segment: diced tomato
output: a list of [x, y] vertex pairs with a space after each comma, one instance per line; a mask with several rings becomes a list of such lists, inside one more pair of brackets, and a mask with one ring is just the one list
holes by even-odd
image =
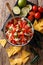
[[14, 44], [18, 43], [14, 40], [10, 41]]
[[10, 23], [6, 25], [6, 28], [8, 28], [14, 25]]
[[29, 29], [28, 28], [27, 33], [30, 33], [31, 31], [31, 29]]
[[18, 33], [18, 37], [20, 37], [24, 36], [24, 33], [20, 34], [21, 33]]
[[16, 29], [15, 29], [10, 32], [13, 34], [16, 32]]
[[9, 25], [13, 23], [11, 22], [10, 20], [8, 23]]
[[24, 19], [23, 22], [25, 25], [27, 23]]
[[26, 39], [24, 36], [21, 40], [22, 43], [25, 44], [27, 40]]
[[13, 20], [12, 18], [11, 23], [14, 24], [14, 19]]
[[7, 34], [6, 36], [7, 40], [9, 37]]
[[30, 29], [30, 26], [26, 25], [25, 26], [26, 31], [28, 29]]
[[27, 30], [25, 29], [24, 28], [23, 33], [26, 33]]
[[30, 36], [34, 35], [32, 34], [34, 33], [30, 33]]
[[14, 40], [14, 35], [13, 35], [9, 38], [12, 40]]
[[19, 18], [14, 18], [18, 21], [22, 19], [21, 18], [17, 17]]
[[25, 23], [23, 23], [23, 29], [25, 27]]
[[23, 26], [22, 20], [20, 23], [20, 28], [24, 27]]

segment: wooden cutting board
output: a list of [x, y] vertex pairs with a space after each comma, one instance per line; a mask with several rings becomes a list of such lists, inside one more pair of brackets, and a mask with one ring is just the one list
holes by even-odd
[[9, 59], [5, 49], [0, 45], [0, 65], [10, 65]]

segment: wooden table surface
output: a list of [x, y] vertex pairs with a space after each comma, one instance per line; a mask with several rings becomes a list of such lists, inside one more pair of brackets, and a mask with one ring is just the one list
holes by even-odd
[[[8, 17], [10, 13], [7, 8], [6, 6], [6, 2], [9, 2], [12, 8], [13, 8], [13, 7], [17, 0], [0, 0], [0, 38], [3, 38], [3, 34], [1, 30], [1, 28], [2, 28], [4, 23]], [[38, 51], [40, 55], [40, 60], [34, 65], [43, 65], [43, 50], [40, 50]], [[27, 0], [33, 3], [39, 5], [37, 6], [42, 6], [43, 8], [43, 0]]]

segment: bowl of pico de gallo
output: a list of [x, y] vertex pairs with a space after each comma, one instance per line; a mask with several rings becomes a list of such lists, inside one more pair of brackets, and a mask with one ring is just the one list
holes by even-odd
[[[17, 16], [15, 18], [18, 21], [15, 23], [14, 18], [12, 17], [4, 23], [4, 26], [3, 26], [3, 32], [6, 39], [11, 44], [15, 46], [23, 46], [29, 43], [33, 37], [33, 34], [34, 34], [34, 29], [32, 23], [30, 22], [30, 20], [27, 19], [28, 18], [20, 17], [20, 16]], [[14, 23], [15, 23], [15, 24]]]

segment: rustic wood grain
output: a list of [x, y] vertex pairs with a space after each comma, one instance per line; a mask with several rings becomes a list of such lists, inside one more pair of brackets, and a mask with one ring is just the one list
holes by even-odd
[[0, 45], [0, 65], [10, 65], [9, 59], [5, 49]]
[[43, 0], [38, 0], [38, 5], [43, 7]]
[[6, 2], [10, 2], [9, 3], [12, 9], [17, 0], [0, 0], [1, 4], [0, 2], [0, 29], [1, 29], [4, 23], [8, 17], [10, 13], [7, 7], [6, 6]]

